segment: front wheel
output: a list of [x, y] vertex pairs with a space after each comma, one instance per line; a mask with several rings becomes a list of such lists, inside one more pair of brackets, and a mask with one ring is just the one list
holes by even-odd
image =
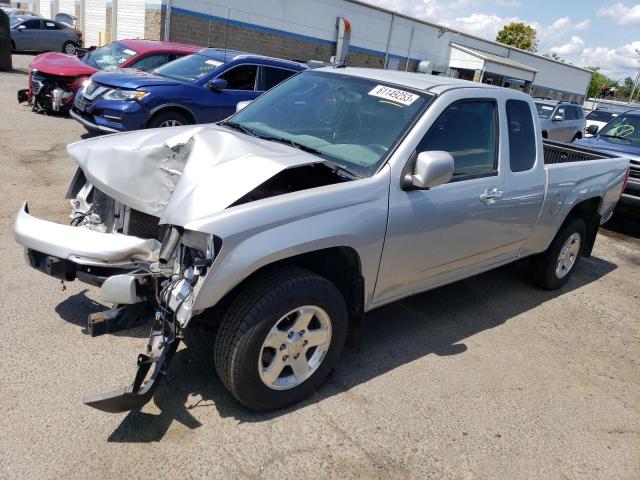
[[331, 282], [309, 271], [297, 268], [289, 268], [265, 274], [249, 282], [233, 300], [222, 319], [215, 343], [215, 364], [219, 377], [231, 393], [244, 405], [255, 410], [266, 411], [290, 405], [308, 396], [321, 384], [337, 363], [345, 341], [348, 323], [347, 309], [342, 294]]
[[165, 112], [161, 112], [152, 117], [147, 126], [149, 128], [159, 128], [180, 126], [187, 125], [191, 123], [188, 118], [184, 115], [178, 112], [172, 111], [167, 111]]
[[546, 251], [531, 258], [530, 269], [532, 280], [538, 285], [548, 290], [558, 289], [565, 284], [573, 273], [581, 258], [586, 236], [586, 225], [583, 219], [575, 218], [564, 224]]
[[77, 46], [74, 42], [70, 41], [66, 41], [68, 42], [65, 42], [62, 48], [62, 52], [70, 55], [74, 55], [76, 54]]

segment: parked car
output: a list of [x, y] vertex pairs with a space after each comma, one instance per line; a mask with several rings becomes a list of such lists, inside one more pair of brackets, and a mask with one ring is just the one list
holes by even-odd
[[593, 110], [586, 115], [586, 125], [584, 137], [588, 137], [592, 136], [589, 127], [594, 124], [598, 129], [601, 128], [605, 125], [611, 120], [622, 112], [602, 108], [598, 108]]
[[593, 137], [577, 141], [576, 144], [600, 151], [626, 156], [630, 158], [630, 169], [628, 181], [619, 203], [636, 208], [640, 207], [640, 110], [631, 110], [617, 115], [608, 123], [600, 129], [595, 124], [586, 129]]
[[35, 110], [49, 112], [66, 112], [71, 108], [75, 94], [90, 76], [100, 70], [112, 70], [118, 68], [133, 68], [141, 70], [150, 70], [171, 61], [201, 50], [199, 46], [178, 43], [146, 40], [120, 40], [88, 52], [81, 57], [54, 52], [37, 55], [29, 67], [29, 88], [18, 91], [18, 102], [30, 102]]
[[553, 100], [535, 99], [535, 103], [541, 124], [542, 138], [564, 142], [569, 142], [583, 137], [586, 124], [584, 113], [581, 106], [567, 102], [560, 102]]
[[9, 17], [40, 17], [40, 15], [31, 11], [16, 8], [6, 7], [2, 6], [4, 7], [0, 7]]
[[78, 92], [70, 115], [91, 131], [114, 132], [212, 122], [220, 120], [232, 114], [238, 102], [252, 100], [281, 81], [308, 67], [296, 62], [222, 49], [210, 48], [167, 64], [150, 72], [133, 71], [99, 72], [91, 77], [91, 81]]
[[60, 51], [70, 54], [74, 54], [77, 48], [83, 45], [82, 32], [66, 25], [49, 19], [18, 17], [10, 17], [11, 27], [10, 32], [13, 51]]
[[154, 324], [146, 353], [138, 357], [139, 369], [132, 387], [84, 398], [86, 404], [111, 413], [139, 408], [150, 399], [185, 329], [200, 322], [218, 323], [214, 357], [220, 380], [242, 404], [260, 411], [286, 406], [308, 396], [336, 366], [348, 333], [362, 331], [364, 313], [383, 305], [530, 256], [532, 279], [543, 288], [556, 289], [567, 283], [583, 255], [590, 256], [599, 225], [610, 217], [623, 189], [629, 159], [543, 140], [533, 100], [522, 92], [444, 77], [362, 68], [320, 68], [291, 77], [221, 123], [148, 130], [95, 138], [67, 147], [79, 167], [68, 192], [73, 206], [71, 227], [31, 217], [25, 202], [15, 220], [15, 239], [26, 248], [30, 265], [59, 279], [101, 284], [102, 300], [120, 307], [90, 318], [89, 331], [93, 335], [130, 327], [135, 320], [153, 315]]

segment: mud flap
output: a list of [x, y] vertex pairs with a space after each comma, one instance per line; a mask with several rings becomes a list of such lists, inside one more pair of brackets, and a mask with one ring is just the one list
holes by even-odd
[[[161, 377], [165, 375], [168, 366], [175, 353], [181, 339], [174, 335], [172, 340], [163, 343], [161, 353], [157, 357], [153, 352], [153, 346], [160, 337], [165, 338], [160, 331], [152, 330], [149, 345], [149, 355], [139, 354], [137, 363], [138, 368], [132, 385], [115, 391], [84, 396], [83, 402], [87, 405], [102, 411], [113, 413], [117, 413], [140, 409], [151, 400], [161, 381]], [[149, 380], [144, 381], [153, 365], [155, 367]]]

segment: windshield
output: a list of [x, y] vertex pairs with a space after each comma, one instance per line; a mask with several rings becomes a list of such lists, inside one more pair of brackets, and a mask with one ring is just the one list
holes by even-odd
[[122, 64], [130, 58], [136, 55], [138, 52], [133, 50], [118, 42], [115, 42], [87, 53], [81, 60], [85, 63], [98, 69], [118, 68]]
[[550, 118], [551, 115], [555, 108], [555, 106], [541, 103], [536, 103], [537, 112], [540, 119], [541, 118], [546, 119]]
[[620, 139], [626, 143], [632, 144], [640, 146], [640, 115], [632, 115], [620, 114], [605, 126], [600, 132], [599, 136], [611, 137]]
[[591, 112], [586, 116], [587, 121], [588, 120], [602, 122], [609, 122], [612, 118], [616, 117], [619, 113], [615, 112], [599, 110], [595, 110]]
[[293, 77], [268, 92], [239, 112], [230, 119], [231, 123], [259, 136], [281, 141], [314, 153], [355, 175], [370, 176], [375, 173], [396, 144], [433, 97], [428, 94], [371, 80], [338, 74], [322, 72], [304, 72]]
[[217, 67], [221, 66], [224, 63], [201, 54], [192, 54], [168, 63], [154, 70], [153, 73], [176, 80], [187, 82], [192, 82], [201, 78]]

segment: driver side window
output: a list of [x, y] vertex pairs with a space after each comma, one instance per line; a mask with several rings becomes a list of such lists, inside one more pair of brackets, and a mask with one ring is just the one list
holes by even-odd
[[417, 151], [446, 151], [454, 158], [454, 168], [453, 181], [493, 175], [497, 174], [498, 143], [497, 130], [497, 109], [496, 102], [490, 99], [457, 101], [451, 105], [441, 114], [420, 143]]
[[219, 77], [228, 82], [227, 89], [234, 90], [243, 90], [252, 91], [255, 89], [256, 75], [258, 67], [255, 65], [243, 65], [232, 68], [224, 73]]

